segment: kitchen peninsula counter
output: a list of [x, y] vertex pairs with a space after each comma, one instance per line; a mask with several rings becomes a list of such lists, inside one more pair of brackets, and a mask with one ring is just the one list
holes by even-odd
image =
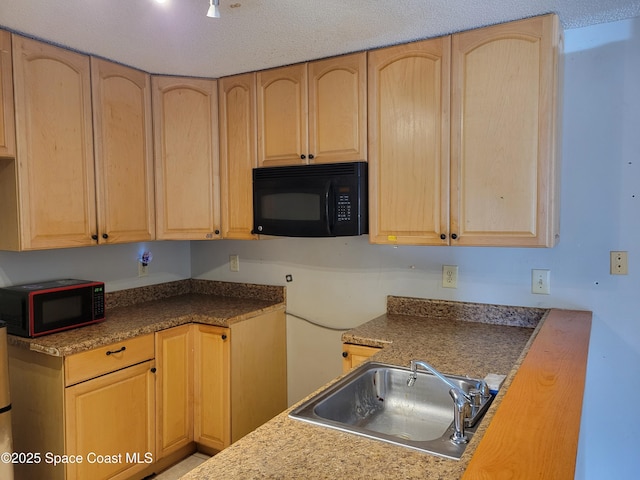
[[188, 279], [174, 282], [107, 293], [105, 299], [106, 319], [99, 323], [32, 339], [9, 335], [8, 344], [53, 356], [66, 356], [142, 335], [189, 323], [199, 323], [224, 327], [266, 313], [285, 308], [285, 287]]
[[[559, 473], [553, 478], [573, 478], [572, 474], [562, 475], [574, 469], [591, 317], [591, 312], [532, 309], [389, 297], [387, 313], [344, 334], [343, 342], [384, 348], [369, 360], [405, 366], [414, 358], [426, 360], [445, 373], [483, 377], [489, 373], [506, 374], [506, 380], [459, 461], [447, 459], [289, 418], [291, 407], [183, 477], [187, 480], [222, 478], [322, 479], [351, 478], [385, 479], [394, 478], [413, 479], [498, 478], [501, 467], [515, 473], [525, 469]], [[545, 403], [538, 401], [521, 405], [523, 390], [533, 389]], [[558, 441], [550, 437], [556, 427], [570, 434], [562, 439], [567, 446], [558, 448]], [[527, 430], [524, 441], [518, 433], [516, 442], [504, 434], [505, 425], [508, 430]], [[567, 416], [567, 389], [575, 387], [571, 412]], [[527, 428], [527, 422], [546, 422], [554, 424], [550, 427]], [[514, 404], [521, 407], [520, 418], [511, 413]], [[539, 364], [542, 371], [537, 372], [529, 357]], [[546, 478], [534, 471], [528, 478]], [[500, 449], [508, 452], [508, 458], [500, 458]], [[336, 379], [312, 394], [309, 398], [322, 391]], [[529, 409], [541, 410], [529, 416]], [[571, 357], [569, 364], [562, 360]]]
[[[8, 349], [12, 402], [13, 444], [16, 452], [34, 452], [44, 460], [16, 465], [16, 478], [63, 480], [71, 478], [105, 478], [140, 479], [165, 469], [199, 448], [208, 451], [219, 450], [233, 441], [232, 430], [239, 436], [252, 430], [286, 408], [286, 346], [285, 287], [186, 279], [180, 281], [107, 293], [105, 297], [106, 320], [99, 323], [32, 339], [10, 336]], [[48, 453], [82, 461], [44, 462]], [[90, 461], [93, 455], [115, 459], [104, 464]], [[265, 366], [265, 371], [257, 371], [256, 364]]]

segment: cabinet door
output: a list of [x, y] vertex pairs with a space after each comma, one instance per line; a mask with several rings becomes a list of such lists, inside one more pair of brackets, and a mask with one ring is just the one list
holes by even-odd
[[151, 107], [151, 92], [149, 75], [143, 72], [95, 58], [91, 58], [94, 127], [98, 224], [98, 243], [118, 243], [154, 240], [155, 236]]
[[307, 64], [299, 64], [291, 66], [257, 72], [258, 95], [257, 100], [258, 122], [258, 162], [260, 166], [269, 166], [306, 163], [309, 152], [308, 145], [307, 100]]
[[166, 240], [197, 240], [220, 238], [219, 169], [218, 144], [217, 84], [214, 80], [171, 77], [152, 77], [156, 184], [156, 238]]
[[450, 36], [371, 51], [368, 58], [369, 139], [370, 239], [371, 243], [412, 244], [446, 244], [448, 235], [449, 127]]
[[90, 68], [89, 57], [30, 39], [13, 35], [15, 106], [18, 113], [16, 125], [21, 222], [21, 247], [27, 250], [91, 245], [96, 243], [91, 236], [96, 234], [96, 219], [92, 121], [91, 115]]
[[[76, 464], [71, 463], [67, 465], [67, 480], [102, 479], [126, 479], [135, 473], [143, 470], [153, 461], [155, 444], [155, 431], [154, 375], [151, 370], [155, 362], [149, 361], [69, 387], [65, 389], [65, 415], [66, 455], [82, 455], [83, 462]], [[98, 458], [97, 454], [106, 456]], [[91, 462], [92, 457], [97, 461]]]
[[156, 333], [156, 363], [157, 367], [156, 376], [156, 448], [157, 460], [177, 450], [193, 441], [193, 329], [193, 325], [184, 325]]
[[223, 238], [236, 239], [251, 239], [256, 238], [251, 232], [253, 225], [253, 200], [252, 169], [257, 167], [256, 83], [256, 73], [248, 73], [219, 79], [220, 152], [222, 234]]
[[195, 382], [194, 386], [195, 394], [194, 404], [195, 430], [195, 442], [220, 451], [231, 443], [230, 387], [230, 330], [225, 328], [197, 324], [195, 334]]
[[312, 162], [319, 163], [354, 161], [367, 159], [367, 124], [366, 95], [367, 89], [366, 52], [357, 53], [308, 63], [309, 80], [309, 154], [313, 156]]
[[0, 230], [0, 248], [10, 250], [20, 250], [19, 224], [19, 206], [17, 186], [16, 181], [17, 175], [15, 155], [15, 122], [14, 109], [11, 34], [6, 31], [0, 30], [0, 219], [2, 219], [2, 226]]
[[11, 40], [11, 34], [6, 31], [0, 30], [0, 157], [15, 157], [15, 120], [14, 113], [13, 84]]
[[458, 235], [457, 244], [466, 245], [551, 246], [555, 241], [557, 217], [554, 212], [555, 187], [554, 182], [555, 156], [559, 27], [557, 16], [549, 15], [453, 35], [452, 58], [452, 192], [451, 207], [452, 229]]
[[351, 344], [343, 344], [343, 373], [345, 373], [364, 362], [370, 357], [381, 350], [380, 348]]

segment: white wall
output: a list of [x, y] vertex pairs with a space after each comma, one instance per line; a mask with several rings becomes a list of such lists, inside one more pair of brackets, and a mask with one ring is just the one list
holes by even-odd
[[[104, 281], [107, 292], [159, 283], [190, 278], [190, 242], [149, 242], [143, 243], [99, 246], [69, 249], [62, 249], [27, 252], [8, 252], [0, 251], [0, 286], [13, 285], [35, 281], [64, 278], [74, 278]], [[148, 276], [138, 278], [138, 269], [137, 260], [143, 251], [152, 251], [153, 259], [148, 268]]]
[[[637, 473], [636, 406], [640, 391], [640, 197], [640, 18], [625, 21], [565, 31], [565, 85], [564, 94], [561, 241], [555, 249], [431, 247], [394, 247], [368, 245], [367, 237], [342, 239], [276, 239], [259, 242], [224, 241], [215, 243], [192, 242], [192, 276], [256, 283], [285, 284], [285, 274], [292, 274], [294, 281], [286, 285], [289, 311], [329, 325], [352, 327], [385, 311], [385, 296], [389, 294], [506, 304], [593, 310], [594, 314], [576, 479], [631, 478]], [[288, 317], [290, 401], [297, 400], [340, 372], [340, 332], [325, 331]], [[530, 294], [531, 268], [551, 269], [551, 296]], [[629, 276], [609, 275], [609, 253], [612, 249], [629, 251]], [[442, 264], [459, 265], [459, 287], [453, 290], [440, 287]], [[228, 254], [240, 254], [240, 273], [228, 271]]]
[[[640, 53], [640, 18], [566, 31], [565, 66], [561, 241], [555, 249], [523, 249], [444, 247], [394, 247], [369, 245], [367, 237], [340, 239], [278, 239], [266, 241], [163, 242], [23, 253], [0, 252], [0, 286], [64, 276], [105, 280], [109, 291], [195, 276], [220, 280], [285, 285], [285, 274], [292, 274], [294, 281], [286, 285], [290, 311], [333, 326], [352, 327], [384, 312], [386, 294], [494, 303], [593, 310], [594, 315], [576, 479], [635, 478], [638, 447], [635, 438], [636, 403], [640, 397], [640, 260]], [[340, 332], [325, 331], [289, 316], [290, 401], [297, 400], [340, 372]], [[530, 269], [547, 268], [551, 270], [551, 296], [530, 294]], [[609, 250], [628, 250], [630, 275], [622, 277], [609, 275]], [[459, 265], [459, 287], [453, 290], [440, 287], [441, 265]], [[147, 247], [154, 253], [149, 277], [137, 278], [136, 256]], [[240, 254], [240, 273], [228, 271], [228, 254]]]

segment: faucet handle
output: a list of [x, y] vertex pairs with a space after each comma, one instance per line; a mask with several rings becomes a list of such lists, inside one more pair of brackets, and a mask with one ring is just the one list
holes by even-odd
[[471, 401], [472, 407], [480, 407], [482, 404], [483, 396], [481, 390], [477, 388], [473, 388], [475, 389], [470, 389], [469, 394]]
[[483, 398], [487, 399], [491, 396], [490, 390], [487, 384], [484, 380], [479, 380], [477, 387], [476, 387], [480, 392]]

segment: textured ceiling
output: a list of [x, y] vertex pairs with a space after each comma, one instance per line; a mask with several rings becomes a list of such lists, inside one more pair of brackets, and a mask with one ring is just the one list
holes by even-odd
[[297, 0], [220, 0], [221, 19], [206, 18], [208, 0], [166, 0], [164, 5], [152, 0], [0, 0], [0, 26], [47, 41], [137, 67], [152, 73], [215, 77], [261, 69], [426, 38], [550, 12], [558, 13], [565, 29], [574, 28], [640, 16], [640, 0]]

